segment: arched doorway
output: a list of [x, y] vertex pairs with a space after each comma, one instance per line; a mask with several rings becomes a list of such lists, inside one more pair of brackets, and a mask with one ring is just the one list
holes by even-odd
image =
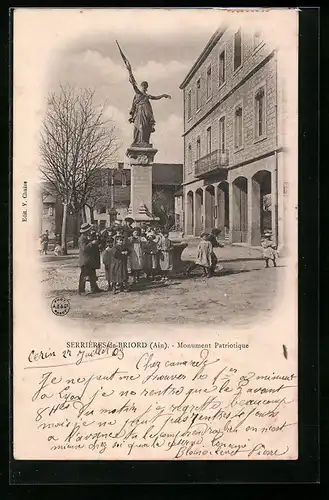
[[233, 221], [232, 242], [235, 243], [247, 242], [248, 220], [248, 185], [246, 177], [239, 177], [233, 181], [233, 206], [232, 204], [233, 212]]
[[215, 208], [215, 190], [213, 185], [210, 185], [206, 187], [204, 195], [205, 195], [205, 231], [210, 232], [212, 228], [216, 227], [215, 226], [214, 210]]
[[187, 196], [186, 211], [186, 233], [189, 235], [193, 235], [194, 227], [194, 207], [193, 192], [189, 191], [186, 196]]
[[229, 230], [229, 185], [227, 181], [222, 181], [218, 186], [218, 198], [217, 202], [218, 210], [218, 226], [221, 231], [219, 237], [224, 240], [226, 235], [228, 236]]
[[196, 190], [195, 195], [195, 235], [198, 236], [201, 234], [204, 222], [203, 219], [203, 190], [200, 188]]
[[255, 246], [259, 246], [261, 242], [261, 235], [267, 230], [272, 230], [272, 214], [271, 191], [271, 172], [263, 170], [257, 172], [252, 178], [252, 191], [251, 195], [252, 213], [252, 221], [251, 244]]

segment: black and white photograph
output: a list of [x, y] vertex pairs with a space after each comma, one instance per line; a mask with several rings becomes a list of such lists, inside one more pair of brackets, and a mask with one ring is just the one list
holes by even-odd
[[[297, 458], [297, 309], [298, 49], [298, 15], [294, 9], [161, 9], [33, 9], [18, 9], [14, 13], [14, 344], [17, 422], [24, 411], [26, 423], [16, 431], [18, 457], [39, 458], [124, 459], [289, 460]], [[31, 449], [31, 436], [39, 443]]]
[[177, 31], [165, 40], [163, 31], [151, 39], [148, 33], [118, 33], [118, 40], [114, 38], [115, 33], [98, 31], [76, 38], [58, 50], [49, 61], [44, 92], [45, 108], [40, 134], [40, 196], [38, 248], [44, 286], [48, 297], [66, 296], [71, 302], [70, 318], [94, 321], [193, 323], [197, 322], [245, 325], [271, 315], [282, 290], [288, 253], [286, 223], [288, 181], [286, 176], [287, 160], [285, 82], [286, 76], [275, 41], [261, 24], [239, 25], [237, 14], [233, 22], [226, 20], [218, 26], [213, 22], [189, 39], [187, 33]]

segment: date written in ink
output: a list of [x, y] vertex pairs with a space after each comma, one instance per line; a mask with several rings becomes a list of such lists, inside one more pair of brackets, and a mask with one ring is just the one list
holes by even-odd
[[22, 222], [27, 222], [27, 181], [25, 181], [23, 182], [22, 191], [22, 200], [23, 198], [22, 205], [22, 209], [23, 207], [22, 214]]

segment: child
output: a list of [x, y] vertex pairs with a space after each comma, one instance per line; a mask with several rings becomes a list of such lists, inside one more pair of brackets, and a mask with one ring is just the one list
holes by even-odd
[[213, 248], [211, 243], [208, 238], [209, 238], [209, 233], [201, 233], [201, 240], [198, 245], [197, 250], [197, 257], [194, 264], [201, 266], [203, 270], [203, 276], [209, 278], [211, 277], [212, 259]]
[[115, 244], [112, 251], [112, 269], [113, 291], [114, 295], [117, 291], [128, 291], [128, 277], [127, 262], [129, 251], [126, 245], [124, 245], [124, 241], [123, 236], [119, 235], [115, 240]]
[[[213, 248], [218, 247], [224, 247], [224, 245], [218, 241], [218, 236], [221, 232], [221, 230], [217, 228], [213, 228], [211, 231], [210, 235], [208, 236], [208, 240], [212, 245]], [[212, 259], [211, 274], [214, 274], [216, 267], [218, 263], [218, 259], [213, 249], [212, 254]]]
[[133, 228], [132, 236], [130, 240], [130, 254], [129, 258], [131, 271], [133, 276], [133, 281], [134, 283], [138, 282], [140, 278], [140, 274], [143, 267], [143, 254], [140, 228]]
[[270, 231], [266, 231], [261, 241], [261, 242], [263, 257], [265, 260], [265, 267], [268, 268], [269, 266], [269, 260], [272, 260], [274, 268], [275, 266], [276, 268], [276, 259], [278, 256], [277, 248], [276, 247], [272, 240], [272, 234]]
[[173, 266], [172, 263], [172, 258], [173, 244], [169, 238], [169, 234], [167, 230], [163, 230], [161, 237], [157, 245], [159, 253], [159, 258], [160, 266], [162, 273], [162, 281], [168, 281], [168, 277], [169, 271], [171, 271]]
[[142, 247], [143, 249], [143, 269], [148, 280], [151, 276], [152, 281], [156, 281], [156, 273], [158, 266], [158, 254], [157, 245], [153, 237], [150, 233], [146, 238], [146, 242], [144, 242]]
[[163, 235], [160, 227], [157, 226], [154, 231], [155, 239], [156, 244], [158, 245], [159, 244], [161, 239], [162, 239]]
[[105, 269], [105, 275], [106, 279], [108, 282], [108, 291], [112, 291], [113, 289], [113, 276], [112, 269], [113, 255], [114, 239], [112, 238], [108, 238], [106, 243], [106, 247], [104, 251], [103, 249], [102, 256], [102, 261], [104, 265]]

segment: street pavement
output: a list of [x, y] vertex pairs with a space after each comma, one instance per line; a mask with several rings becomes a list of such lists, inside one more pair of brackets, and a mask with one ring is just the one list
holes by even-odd
[[[109, 292], [93, 295], [79, 296], [77, 291], [79, 272], [77, 253], [72, 250], [69, 256], [57, 258], [51, 255], [41, 257], [42, 265], [42, 279], [48, 301], [57, 296], [65, 296], [70, 300], [71, 306], [68, 316], [75, 320], [122, 323], [170, 323], [174, 324], [205, 323], [243, 327], [249, 326], [259, 317], [271, 317], [280, 291], [280, 283], [285, 267], [284, 259], [279, 259], [277, 268], [266, 268], [259, 249], [235, 245], [227, 245], [223, 248], [216, 248], [215, 250], [223, 269], [210, 279], [202, 278], [200, 270], [196, 269], [188, 279], [180, 273], [173, 275], [168, 284], [157, 283], [153, 284], [143, 280], [129, 292], [115, 295]], [[194, 260], [198, 240], [189, 240], [187, 248], [183, 251], [182, 260], [186, 262]], [[105, 290], [107, 286], [104, 270], [97, 270], [99, 287]]]

